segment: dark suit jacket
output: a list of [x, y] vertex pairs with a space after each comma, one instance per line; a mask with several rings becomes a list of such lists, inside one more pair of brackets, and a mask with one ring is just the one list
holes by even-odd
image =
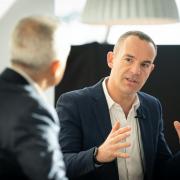
[[57, 115], [54, 109], [50, 107], [47, 103], [23, 77], [11, 69], [6, 69], [0, 76], [0, 180], [11, 180], [15, 179], [20, 180], [25, 180], [29, 179], [34, 180], [65, 180], [64, 165], [61, 154], [58, 141], [59, 128]]
[[[60, 142], [65, 159], [65, 163], [67, 168], [67, 176], [71, 179], [79, 179], [90, 180], [94, 179], [99, 180], [118, 180], [117, 162], [115, 161], [108, 163], [97, 168], [94, 167], [93, 156], [94, 147], [99, 146], [104, 142], [112, 127], [111, 124], [109, 112], [102, 86], [102, 81], [94, 86], [71, 92], [62, 95], [57, 102], [57, 110], [60, 120], [61, 129], [60, 136]], [[163, 126], [161, 105], [157, 99], [151, 96], [141, 92], [138, 93], [140, 101], [140, 106], [137, 111], [142, 139], [145, 158], [145, 175], [144, 179], [152, 180], [162, 178], [161, 176], [163, 171], [168, 168], [176, 172], [178, 165], [180, 168], [180, 155], [178, 155], [172, 159], [172, 155], [165, 141], [163, 133]], [[164, 177], [168, 179], [166, 174]]]

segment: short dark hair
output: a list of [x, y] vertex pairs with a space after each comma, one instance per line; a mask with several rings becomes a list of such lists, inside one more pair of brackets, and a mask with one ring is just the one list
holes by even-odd
[[136, 36], [140, 39], [148, 42], [153, 44], [154, 47], [156, 52], [157, 52], [157, 46], [152, 39], [152, 38], [143, 32], [139, 31], [129, 31], [125, 33], [120, 36], [117, 42], [114, 47], [114, 50], [112, 51], [116, 52], [117, 48], [118, 50], [121, 43], [122, 42], [127, 38], [130, 36]]

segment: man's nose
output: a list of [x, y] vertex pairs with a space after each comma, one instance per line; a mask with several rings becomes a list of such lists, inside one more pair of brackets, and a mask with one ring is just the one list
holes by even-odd
[[135, 74], [139, 75], [141, 72], [141, 68], [139, 64], [137, 62], [136, 64], [132, 64], [131, 68], [131, 72], [134, 74]]

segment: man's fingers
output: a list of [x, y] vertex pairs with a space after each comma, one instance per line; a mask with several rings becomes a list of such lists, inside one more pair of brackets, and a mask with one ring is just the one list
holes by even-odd
[[119, 158], [129, 158], [129, 154], [127, 153], [119, 152], [115, 152], [114, 155], [114, 157]]
[[119, 128], [118, 130], [112, 133], [111, 137], [114, 137], [120, 134], [122, 134], [130, 131], [131, 130], [130, 126], [126, 126], [126, 127]]
[[174, 121], [174, 125], [176, 129], [180, 130], [180, 122], [176, 121]]
[[119, 151], [124, 148], [128, 148], [130, 145], [130, 143], [126, 142], [124, 143], [120, 143], [115, 145], [113, 148], [115, 152], [114, 153], [114, 157], [117, 158], [129, 158], [129, 154], [124, 152]]
[[180, 140], [180, 122], [176, 121], [174, 121], [174, 126], [178, 135], [178, 136]]
[[115, 151], [120, 151], [121, 149], [130, 147], [130, 143], [129, 142], [125, 142], [123, 143], [119, 143], [113, 146], [112, 150]]
[[117, 131], [120, 127], [120, 122], [118, 121], [117, 120], [112, 128], [111, 133], [111, 134]]
[[125, 133], [117, 135], [118, 136], [112, 137], [111, 142], [114, 144], [121, 142], [121, 141], [130, 136], [130, 132], [125, 132]]

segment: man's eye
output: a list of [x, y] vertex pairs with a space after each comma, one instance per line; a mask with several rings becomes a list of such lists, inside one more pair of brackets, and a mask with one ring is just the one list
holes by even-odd
[[129, 62], [132, 61], [132, 58], [125, 58], [125, 60]]
[[143, 63], [142, 66], [144, 68], [149, 68], [150, 67], [150, 63]]

